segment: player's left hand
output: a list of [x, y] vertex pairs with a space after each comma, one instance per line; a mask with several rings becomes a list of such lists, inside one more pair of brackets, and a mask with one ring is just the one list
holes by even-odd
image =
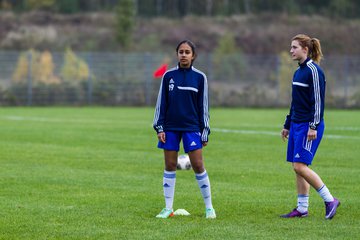
[[203, 147], [207, 146], [208, 142], [202, 142]]
[[317, 137], [317, 130], [314, 130], [309, 128], [307, 135], [308, 142], [309, 141], [311, 141], [316, 139]]

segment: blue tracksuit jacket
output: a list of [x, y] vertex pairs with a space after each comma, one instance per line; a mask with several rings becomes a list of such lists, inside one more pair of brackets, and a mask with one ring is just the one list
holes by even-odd
[[203, 135], [201, 137], [203, 142], [207, 142], [210, 133], [209, 118], [208, 87], [206, 75], [202, 72], [192, 66], [189, 68], [181, 68], [179, 65], [167, 71], [163, 76], [161, 83], [156, 105], [154, 117], [153, 126], [157, 133], [164, 131], [176, 131], [199, 132]]
[[309, 58], [303, 63], [299, 64], [299, 68], [295, 71], [293, 78], [292, 87], [292, 99], [289, 116], [288, 114], [284, 125], [284, 129], [290, 129], [290, 125], [291, 121], [299, 123], [304, 122], [309, 122], [309, 126], [311, 126], [315, 130], [317, 126], [323, 119], [325, 100], [325, 92], [326, 82], [324, 73], [320, 67]]

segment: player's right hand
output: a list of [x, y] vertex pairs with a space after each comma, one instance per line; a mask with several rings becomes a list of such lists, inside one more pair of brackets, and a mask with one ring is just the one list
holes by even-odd
[[281, 135], [282, 139], [284, 142], [287, 138], [288, 139], [289, 134], [289, 130], [284, 128], [283, 130], [282, 128]]
[[165, 134], [165, 132], [161, 132], [157, 134], [158, 138], [158, 140], [162, 142], [163, 143], [165, 143], [166, 139]]

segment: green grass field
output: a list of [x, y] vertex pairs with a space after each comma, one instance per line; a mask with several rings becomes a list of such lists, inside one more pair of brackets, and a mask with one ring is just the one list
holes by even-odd
[[287, 109], [272, 110], [268, 109], [211, 109], [211, 123], [212, 131], [209, 144], [204, 150], [205, 163], [212, 186], [213, 202], [218, 218], [212, 221], [204, 218], [204, 204], [192, 171], [178, 171], [174, 208], [183, 208], [190, 212], [191, 216], [179, 216], [169, 219], [156, 219], [155, 215], [164, 207], [162, 187], [163, 152], [156, 148], [157, 138], [152, 128], [153, 108], [59, 108], [0, 108], [0, 239], [242, 239], [358, 239], [360, 235], [360, 194], [360, 111], [327, 110], [325, 135], [313, 164], [313, 168], [323, 179], [331, 191], [342, 203], [335, 218], [330, 221], [324, 219], [324, 204], [315, 190], [311, 190], [309, 217], [302, 219], [280, 219], [279, 215], [287, 212], [297, 205], [294, 174], [290, 165], [285, 161], [286, 145], [280, 138], [280, 132]]

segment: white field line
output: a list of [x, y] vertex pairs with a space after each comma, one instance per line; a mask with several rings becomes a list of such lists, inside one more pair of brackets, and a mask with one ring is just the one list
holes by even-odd
[[[91, 123], [106, 124], [116, 122], [111, 120], [102, 120], [80, 119], [61, 119], [55, 118], [33, 117], [11, 116], [0, 116], [0, 119], [3, 119], [13, 121], [24, 121], [47, 122], [62, 122], [85, 123]], [[280, 136], [280, 130], [277, 132], [272, 131], [254, 130], [241, 130], [231, 129], [215, 128], [211, 128], [211, 131], [216, 132], [229, 133], [236, 134], [253, 135], [257, 135]], [[325, 133], [324, 138], [335, 139], [349, 139], [360, 140], [360, 136], [335, 135], [331, 134], [327, 134]], [[329, 130], [355, 131], [359, 131], [360, 129], [359, 127], [354, 127], [348, 126], [350, 127], [343, 127], [325, 128]], [[263, 127], [265, 126], [259, 125], [243, 124], [242, 126], [240, 123], [239, 127], [245, 126], [248, 127]], [[264, 127], [270, 127], [269, 125]]]
[[[251, 130], [245, 130], [227, 129], [217, 128], [213, 128], [210, 130], [215, 132], [230, 133], [235, 134], [254, 135], [263, 135], [276, 136], [281, 137], [280, 132], [267, 131]], [[340, 135], [326, 134], [325, 132], [324, 137], [324, 138], [335, 139], [349, 139], [360, 140], [360, 136], [354, 136]]]

